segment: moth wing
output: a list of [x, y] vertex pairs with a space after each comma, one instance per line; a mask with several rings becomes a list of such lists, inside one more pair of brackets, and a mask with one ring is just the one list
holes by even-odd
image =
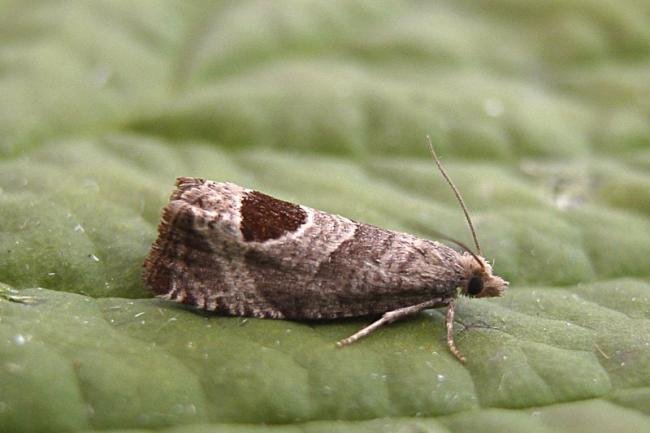
[[448, 298], [453, 296], [462, 270], [457, 265], [458, 253], [442, 244], [352, 221], [319, 211], [314, 211], [312, 224], [293, 239], [285, 239], [281, 246], [260, 245], [247, 257], [249, 274], [253, 276], [259, 294], [269, 301], [287, 317], [298, 318], [325, 318], [348, 317], [376, 314], [424, 302], [434, 298]]
[[229, 266], [227, 262], [230, 254], [241, 255], [242, 246], [239, 225], [237, 197], [241, 196], [245, 190], [233, 184], [212, 182], [194, 178], [178, 178], [177, 188], [172, 194], [169, 202], [163, 209], [161, 222], [158, 228], [158, 235], [144, 264], [144, 280], [156, 295], [207, 309], [216, 310], [215, 302], [221, 297], [220, 291], [224, 281], [232, 279], [236, 270]]
[[145, 280], [157, 295], [227, 314], [298, 318], [328, 318], [374, 314], [423, 302], [432, 298], [452, 296], [459, 277], [456, 252], [441, 244], [355, 222], [345, 218], [286, 202], [227, 183], [220, 183], [190, 178], [179, 178], [177, 190], [164, 210], [158, 238], [145, 264]]

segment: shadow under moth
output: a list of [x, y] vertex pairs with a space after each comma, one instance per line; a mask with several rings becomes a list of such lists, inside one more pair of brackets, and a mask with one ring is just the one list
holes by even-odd
[[468, 221], [478, 253], [455, 241], [465, 251], [459, 252], [441, 243], [381, 228], [285, 201], [230, 183], [183, 177], [178, 178], [169, 202], [164, 208], [158, 236], [144, 264], [144, 280], [157, 296], [223, 314], [278, 319], [328, 319], [380, 315], [378, 320], [337, 344], [344, 347], [384, 325], [431, 308], [446, 307], [447, 344], [452, 354], [461, 361], [466, 361], [454, 344], [453, 331], [455, 300], [459, 293], [472, 297], [489, 297], [501, 295], [509, 283], [492, 273], [491, 265], [483, 258], [471, 220], [461, 197], [439, 161], [429, 140], [428, 145], [435, 162], [457, 197]]

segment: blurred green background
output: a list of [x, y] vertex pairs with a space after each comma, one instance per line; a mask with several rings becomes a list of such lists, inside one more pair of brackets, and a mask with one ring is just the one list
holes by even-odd
[[[492, 1], [24, 1], [0, 0], [0, 432], [398, 432], [650, 432], [650, 2], [630, 0]], [[446, 351], [442, 313], [433, 311], [391, 326], [342, 351], [333, 344], [369, 321], [365, 319], [310, 323], [220, 317], [195, 312], [151, 298], [141, 281], [141, 265], [155, 236], [160, 213], [178, 175], [232, 181], [286, 199], [392, 229], [433, 237], [436, 231], [471, 242], [460, 209], [428, 157], [423, 139], [428, 133], [469, 205], [486, 255], [511, 285], [503, 299], [460, 300], [456, 340], [469, 363], [461, 365]]]

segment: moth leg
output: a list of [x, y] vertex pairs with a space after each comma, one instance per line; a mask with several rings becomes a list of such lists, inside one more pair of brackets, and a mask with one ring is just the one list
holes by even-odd
[[450, 300], [447, 308], [446, 317], [447, 340], [447, 344], [450, 351], [461, 363], [465, 363], [466, 359], [460, 352], [456, 346], [454, 340], [454, 334], [453, 332], [454, 324], [455, 304], [453, 300]]
[[385, 324], [388, 324], [404, 318], [418, 313], [428, 308], [431, 308], [435, 306], [440, 306], [441, 302], [445, 302], [440, 297], [435, 299], [418, 304], [398, 309], [384, 313], [382, 317], [378, 320], [349, 337], [341, 340], [337, 344], [338, 347], [342, 347], [350, 344], [368, 335]]

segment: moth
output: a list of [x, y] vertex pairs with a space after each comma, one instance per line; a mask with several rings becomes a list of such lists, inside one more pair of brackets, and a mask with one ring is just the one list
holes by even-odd
[[455, 300], [459, 294], [475, 297], [501, 296], [508, 284], [505, 280], [493, 274], [491, 265], [482, 257], [474, 228], [460, 193], [450, 180], [428, 140], [429, 149], [438, 167], [457, 197], [465, 214], [477, 248], [477, 254], [456, 241], [463, 251], [459, 252], [442, 243], [372, 226], [343, 217], [285, 201], [230, 183], [187, 177], [179, 177], [169, 202], [163, 209], [158, 235], [144, 264], [144, 281], [157, 296], [221, 314], [278, 319], [330, 319], [382, 315], [379, 319], [337, 344], [345, 346], [369, 334], [381, 326], [431, 308], [446, 308], [447, 345], [452, 354], [463, 363], [464, 358], [455, 345], [453, 334]]

